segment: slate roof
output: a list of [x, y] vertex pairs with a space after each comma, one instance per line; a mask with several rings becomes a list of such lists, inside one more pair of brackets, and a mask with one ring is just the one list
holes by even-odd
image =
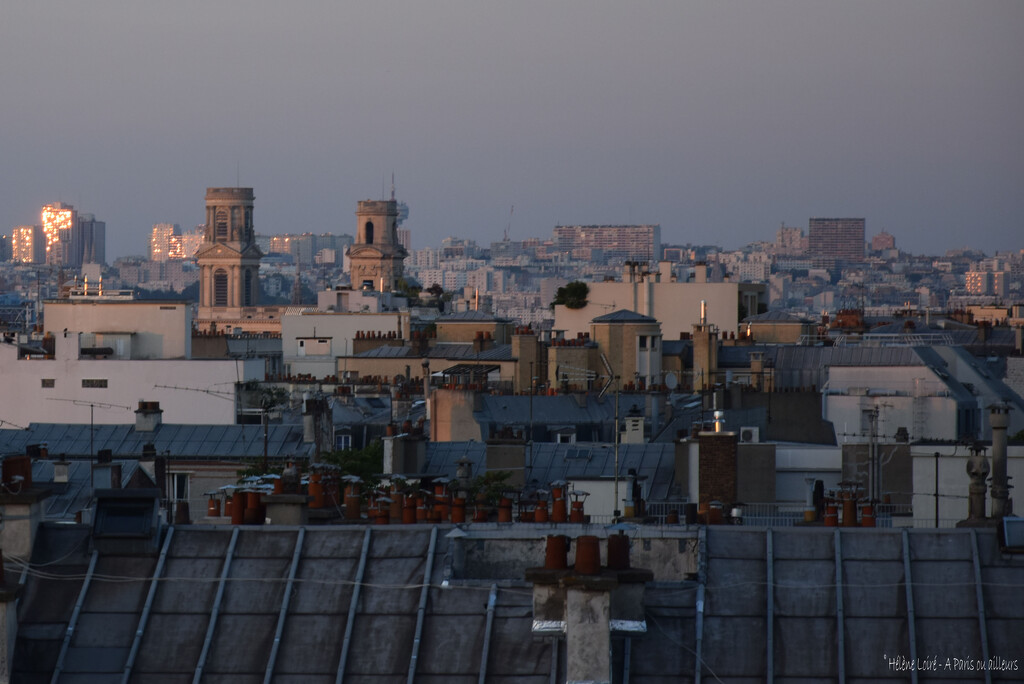
[[[76, 513], [88, 507], [92, 501], [94, 489], [92, 478], [93, 465], [91, 461], [71, 461], [68, 465], [68, 479], [66, 483], [54, 483], [54, 460], [37, 459], [32, 462], [32, 478], [34, 486], [44, 486], [52, 493], [42, 501], [43, 520], [73, 520]], [[139, 471], [138, 461], [131, 459], [126, 460], [116, 459], [111, 462], [121, 466], [121, 478], [120, 487], [126, 488]]]
[[593, 318], [591, 322], [598, 323], [658, 323], [657, 319], [628, 310], [622, 309]]
[[[598, 479], [612, 479], [615, 473], [614, 445], [605, 443], [560, 444], [547, 442], [538, 442], [533, 445], [531, 464], [525, 475], [527, 483], [545, 490], [551, 482], [559, 480]], [[619, 444], [619, 476], [624, 479], [632, 468], [650, 483], [649, 501], [667, 500], [676, 484], [674, 480], [675, 443]], [[455, 478], [458, 460], [465, 459], [471, 462], [474, 474], [485, 471], [486, 444], [477, 442], [427, 442], [426, 472]]]
[[506, 322], [510, 319], [500, 318], [486, 312], [474, 310], [465, 311], [447, 314], [436, 319], [437, 322], [446, 323], [473, 322]]
[[[607, 395], [599, 402], [595, 394], [587, 393], [585, 406], [580, 406], [575, 395], [534, 396], [526, 395], [481, 395], [481, 410], [474, 412], [479, 422], [491, 422], [502, 425], [515, 424], [526, 424], [532, 421], [536, 424], [575, 424], [580, 423], [591, 424], [614, 420], [615, 403], [613, 395]], [[622, 393], [619, 399], [619, 415], [624, 416], [633, 405], [643, 408], [646, 399], [641, 395], [633, 395]]]
[[748, 316], [742, 320], [743, 323], [785, 323], [800, 324], [813, 323], [814, 321], [808, 317], [781, 310], [772, 310], [762, 313]]
[[[142, 454], [144, 445], [152, 442], [158, 454], [169, 452], [174, 459], [216, 460], [221, 458], [238, 459], [263, 454], [263, 427], [259, 425], [190, 425], [162, 424], [151, 432], [137, 432], [134, 424], [112, 425], [97, 425], [91, 430], [88, 424], [62, 424], [32, 423], [27, 430], [0, 429], [0, 454], [23, 454], [27, 445], [46, 443], [51, 457], [70, 456], [86, 456], [103, 449], [110, 449], [114, 456], [137, 458]], [[302, 425], [272, 425], [268, 428], [268, 455], [273, 458], [309, 455], [314, 445], [304, 443]], [[90, 447], [90, 431], [92, 431], [92, 451]]]
[[[20, 603], [12, 682], [162, 682], [260, 682], [331, 684], [339, 675], [356, 684], [511, 682], [538, 684], [566, 680], [565, 640], [532, 635], [531, 585], [524, 581], [524, 568], [541, 564], [549, 526], [468, 525], [464, 539], [450, 539], [450, 526], [373, 526], [286, 528], [179, 526], [163, 532], [163, 556], [93, 555], [85, 526], [42, 526]], [[1000, 554], [994, 530], [918, 530], [710, 527], [673, 527], [631, 530], [633, 567], [646, 567], [655, 547], [665, 555], [643, 597], [647, 633], [610, 640], [615, 681], [650, 684], [702, 679], [732, 684], [767, 681], [769, 664], [777, 681], [906, 681], [909, 673], [891, 668], [889, 658], [1019, 658], [1024, 610], [1024, 557]], [[696, 546], [701, 552], [693, 579], [670, 558]], [[608, 534], [599, 526], [561, 525], [560, 534]], [[992, 672], [994, 680], [1019, 677], [1018, 672]], [[974, 682], [982, 676], [976, 671], [957, 680]]]
[[[447, 343], [440, 343], [427, 350], [426, 357], [431, 359], [466, 360], [475, 359], [493, 361], [508, 361], [512, 359], [510, 344], [497, 344], [490, 348], [479, 352], [475, 351], [471, 344]], [[354, 358], [399, 358], [420, 359], [424, 357], [412, 346], [382, 346], [354, 355]]]

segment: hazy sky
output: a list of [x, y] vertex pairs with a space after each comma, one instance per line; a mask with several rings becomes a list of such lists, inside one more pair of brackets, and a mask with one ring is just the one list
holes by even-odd
[[773, 238], [780, 223], [806, 228], [810, 216], [866, 216], [868, 236], [887, 229], [902, 248], [928, 255], [967, 245], [989, 251], [1024, 248], [1024, 3], [1019, 0], [668, 1], [664, 2], [372, 0], [277, 1], [61, 2], [6, 0], [0, 6], [0, 231], [38, 220], [42, 204], [62, 200], [107, 222], [107, 256], [144, 253], [152, 224], [170, 221], [189, 228], [202, 221], [206, 186], [254, 186], [257, 232], [354, 232], [356, 201], [379, 198], [394, 171], [399, 198], [409, 204], [414, 247], [436, 245], [447, 235], [471, 237], [483, 245], [502, 238], [512, 204], [511, 237], [550, 236], [554, 224], [660, 222], [664, 243], [720, 244], [727, 249]]

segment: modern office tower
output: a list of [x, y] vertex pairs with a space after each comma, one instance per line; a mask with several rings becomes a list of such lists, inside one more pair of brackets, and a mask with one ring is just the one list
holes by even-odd
[[357, 233], [354, 244], [348, 249], [350, 280], [354, 289], [366, 289], [391, 293], [397, 286], [398, 280], [403, 277], [403, 261], [408, 253], [399, 242], [397, 234], [398, 202], [393, 198], [389, 200], [357, 202]]
[[63, 265], [78, 265], [67, 261], [78, 251], [73, 243], [77, 233], [77, 213], [71, 205], [61, 202], [57, 202], [43, 206], [41, 213], [41, 223], [46, 242], [45, 246], [46, 252], [45, 261], [50, 264]]
[[11, 260], [18, 263], [33, 264], [46, 263], [46, 238], [41, 226], [23, 225], [14, 228], [11, 235]]
[[75, 255], [76, 265], [80, 265], [89, 263], [96, 264], [105, 264], [105, 222], [96, 220], [95, 216], [90, 213], [83, 213], [78, 216], [77, 224], [79, 237], [77, 242], [81, 247], [81, 251]]
[[620, 263], [624, 261], [654, 262], [661, 259], [660, 224], [651, 225], [596, 225], [556, 226], [553, 235], [554, 248], [560, 252], [568, 252], [579, 258], [590, 258], [586, 255], [599, 249], [607, 263]]
[[258, 272], [261, 253], [255, 242], [253, 226], [253, 205], [254, 197], [252, 188], [208, 188], [206, 194], [206, 229], [203, 243], [196, 256], [200, 271], [200, 310], [215, 308], [235, 308], [255, 306], [258, 302], [259, 287]]
[[0, 235], [0, 262], [12, 261], [11, 248], [11, 236], [7, 234]]
[[809, 223], [809, 250], [816, 267], [831, 268], [847, 263], [860, 263], [864, 261], [865, 236], [865, 218], [810, 218]]

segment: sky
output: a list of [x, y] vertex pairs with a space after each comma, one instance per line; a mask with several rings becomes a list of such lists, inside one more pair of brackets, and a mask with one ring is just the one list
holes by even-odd
[[991, 252], [1024, 249], [1024, 3], [1019, 0], [777, 0], [637, 1], [338, 0], [177, 0], [173, 2], [5, 0], [0, 11], [0, 232], [38, 221], [41, 205], [62, 200], [107, 222], [107, 258], [144, 253], [153, 223], [170, 222], [189, 228], [203, 221], [205, 187], [239, 185], [255, 188], [255, 227], [259, 233], [355, 233], [355, 203], [388, 195], [394, 173], [398, 199], [409, 204], [413, 247], [437, 246], [447, 236], [469, 237], [484, 245], [503, 238], [547, 237], [560, 224], [660, 223], [663, 244], [717, 244], [729, 250], [773, 237], [781, 224], [806, 228], [809, 217], [865, 217], [868, 237], [884, 230], [895, 235], [898, 247], [921, 255], [967, 246]]

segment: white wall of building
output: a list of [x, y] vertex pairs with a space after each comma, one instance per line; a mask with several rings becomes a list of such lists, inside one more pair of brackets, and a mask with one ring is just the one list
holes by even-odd
[[175, 301], [99, 301], [85, 299], [49, 300], [45, 303], [44, 317], [45, 331], [61, 337], [65, 331], [87, 333], [127, 333], [131, 335], [130, 354], [132, 359], [182, 359], [191, 357], [191, 336], [192, 318], [191, 307], [187, 303]]
[[167, 423], [190, 424], [235, 424], [237, 383], [263, 379], [264, 363], [262, 359], [242, 360], [206, 360], [162, 359], [150, 360], [78, 359], [78, 335], [57, 338], [55, 359], [18, 359], [16, 345], [0, 344], [0, 368], [4, 380], [0, 400], [0, 421], [22, 427], [34, 422], [117, 424], [134, 423], [138, 401], [158, 401], [163, 411], [163, 421]]
[[[344, 313], [308, 311], [297, 313], [287, 313], [281, 318], [283, 359], [286, 372], [293, 375], [311, 374], [318, 378], [335, 374], [337, 357], [352, 355], [356, 332], [395, 333], [401, 338], [408, 339], [410, 320], [408, 311], [372, 313]], [[329, 340], [329, 353], [310, 354], [299, 347], [299, 340], [317, 340], [315, 348], [321, 351], [324, 347], [318, 340]]]
[[828, 387], [824, 397], [823, 417], [833, 423], [839, 443], [863, 441], [868, 434], [864, 413], [875, 408], [879, 410], [878, 433], [892, 439], [899, 427], [906, 427], [911, 442], [922, 439], [937, 440], [958, 440], [958, 404], [944, 381], [930, 369], [924, 366], [848, 367], [834, 365], [829, 371]]

